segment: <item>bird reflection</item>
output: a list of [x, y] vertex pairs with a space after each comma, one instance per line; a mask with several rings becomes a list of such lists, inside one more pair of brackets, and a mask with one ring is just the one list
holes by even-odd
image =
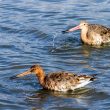
[[43, 99], [44, 97], [44, 99], [48, 96], [60, 97], [67, 98], [80, 98], [85, 94], [89, 93], [91, 90], [90, 88], [79, 88], [81, 89], [77, 89], [74, 91], [63, 92], [55, 91], [51, 91], [44, 89], [42, 89], [38, 91], [33, 95], [27, 98], [30, 100], [39, 99]]
[[81, 88], [79, 89], [78, 89], [74, 91], [63, 92], [53, 91], [46, 90], [42, 89], [38, 91], [37, 91], [31, 96], [27, 97], [27, 99], [26, 99], [30, 104], [34, 105], [33, 109], [31, 110], [41, 110], [44, 106], [44, 105], [48, 103], [48, 106], [52, 106], [54, 105], [56, 107], [63, 107], [67, 106], [68, 108], [68, 106], [74, 108], [72, 107], [76, 107], [76, 105], [78, 106], [87, 107], [91, 106], [91, 105], [94, 101], [101, 100], [99, 101], [107, 99], [109, 96], [110, 98], [109, 94], [106, 93], [101, 91], [97, 91], [96, 89], [86, 88]]

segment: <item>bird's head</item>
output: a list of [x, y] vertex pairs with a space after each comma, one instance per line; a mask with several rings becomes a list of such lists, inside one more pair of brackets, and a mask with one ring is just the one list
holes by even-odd
[[44, 74], [44, 72], [41, 66], [39, 65], [34, 65], [32, 66], [26, 71], [15, 76], [12, 78], [17, 78], [22, 77], [29, 74], [35, 74], [39, 77]]

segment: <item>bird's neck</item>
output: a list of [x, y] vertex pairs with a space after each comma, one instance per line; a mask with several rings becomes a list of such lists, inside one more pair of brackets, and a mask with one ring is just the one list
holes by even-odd
[[81, 40], [85, 43], [89, 43], [90, 42], [89, 38], [87, 34], [88, 30], [89, 29], [85, 28], [81, 30]]
[[45, 74], [43, 69], [41, 68], [40, 68], [36, 75], [38, 78], [39, 82], [43, 87], [44, 84]]

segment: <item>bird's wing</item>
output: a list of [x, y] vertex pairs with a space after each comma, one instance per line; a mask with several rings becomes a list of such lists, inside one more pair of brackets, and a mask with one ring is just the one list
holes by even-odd
[[60, 81], [58, 82], [65, 81], [70, 79], [74, 79], [76, 75], [77, 74], [66, 72], [62, 72], [64, 71], [60, 72], [51, 73], [47, 75], [47, 79], [50, 79], [54, 81]]
[[50, 83], [58, 85], [59, 84], [60, 85], [70, 83], [75, 83], [76, 79], [75, 81], [76, 77], [76, 74], [72, 73], [64, 72], [55, 72], [57, 73], [52, 73], [47, 75], [46, 78], [46, 82], [52, 82]]
[[98, 40], [99, 41], [103, 43], [110, 42], [110, 28], [105, 27], [105, 26], [93, 24], [91, 24], [90, 26], [89, 24], [89, 29], [87, 35], [90, 37], [88, 38], [94, 41], [95, 39], [97, 43]]
[[70, 90], [74, 90], [75, 88], [82, 87], [84, 85], [88, 84], [88, 82], [90, 82], [94, 79], [93, 76], [81, 75], [77, 75], [73, 73], [63, 72], [59, 72], [55, 73], [49, 74], [45, 77], [45, 88], [53, 90], [63, 91], [66, 90], [64, 91]]

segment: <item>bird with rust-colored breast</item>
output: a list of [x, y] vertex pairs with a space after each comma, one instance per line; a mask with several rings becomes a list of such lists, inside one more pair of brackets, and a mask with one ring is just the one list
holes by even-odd
[[15, 76], [13, 77], [15, 78], [19, 78], [29, 74], [34, 73], [37, 77], [41, 86], [45, 89], [57, 91], [65, 91], [74, 90], [78, 88], [82, 87], [95, 80], [96, 79], [94, 75], [93, 76], [83, 75], [78, 75], [73, 73], [61, 71], [62, 72], [55, 72], [47, 74], [46, 75], [43, 69], [40, 65], [33, 65], [32, 67], [25, 72], [22, 73]]
[[89, 23], [85, 21], [81, 21], [79, 25], [75, 27], [69, 29], [65, 31], [63, 31], [63, 33], [70, 32], [72, 32], [79, 29], [81, 30], [81, 38], [82, 42], [86, 44], [91, 45], [101, 46], [101, 45], [110, 43], [110, 28], [108, 27], [102, 26], [104, 25], [94, 24], [89, 24]]

